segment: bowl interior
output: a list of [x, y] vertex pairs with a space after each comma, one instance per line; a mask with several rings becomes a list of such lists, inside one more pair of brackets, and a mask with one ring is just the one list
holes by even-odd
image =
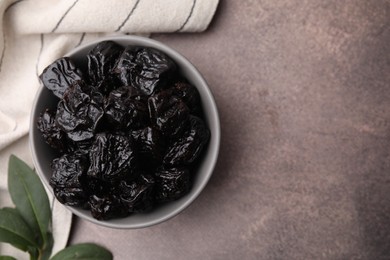
[[[104, 221], [97, 220], [92, 217], [89, 211], [74, 207], [67, 206], [68, 209], [78, 216], [100, 225], [115, 228], [138, 228], [145, 227], [159, 223], [168, 219], [176, 215], [190, 204], [200, 193], [206, 185], [213, 171], [218, 156], [220, 140], [220, 124], [216, 105], [213, 97], [204, 79], [193, 65], [181, 55], [175, 51], [159, 42], [146, 38], [134, 36], [122, 36], [116, 37], [104, 38], [99, 40], [77, 48], [64, 56], [70, 56], [76, 64], [85, 67], [87, 66], [85, 56], [98, 42], [105, 40], [112, 40], [124, 46], [131, 45], [146, 46], [155, 48], [164, 52], [174, 60], [180, 68], [182, 73], [199, 91], [206, 122], [209, 127], [211, 134], [209, 143], [204, 152], [203, 156], [193, 180], [193, 185], [190, 192], [186, 195], [178, 200], [164, 204], [155, 208], [151, 212], [134, 214], [124, 218], [115, 219]], [[35, 99], [31, 116], [30, 135], [30, 146], [35, 167], [41, 179], [48, 188], [52, 190], [49, 184], [51, 173], [50, 164], [55, 155], [51, 149], [44, 141], [39, 131], [36, 126], [37, 119], [42, 111], [47, 108], [55, 108], [57, 101], [50, 92], [50, 91], [41, 85]]]

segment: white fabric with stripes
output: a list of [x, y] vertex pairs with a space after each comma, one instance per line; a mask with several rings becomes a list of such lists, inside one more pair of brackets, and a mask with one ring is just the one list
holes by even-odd
[[[94, 40], [102, 36], [127, 33], [136, 34], [148, 34], [158, 32], [199, 32], [205, 30], [211, 21], [218, 4], [218, 0], [118, 0], [114, 1], [96, 0], [2, 0], [0, 4], [0, 25], [2, 29], [0, 36], [0, 207], [11, 204], [7, 191], [7, 167], [9, 155], [14, 154], [32, 165], [28, 142], [29, 118], [33, 100], [40, 83], [37, 77], [47, 65], [76, 46]], [[64, 247], [67, 241], [71, 224], [71, 214], [59, 203], [53, 202], [53, 229], [55, 240], [54, 252]], [[14, 256], [18, 259], [28, 259], [27, 254], [21, 253], [0, 242], [0, 255], [8, 254]]]

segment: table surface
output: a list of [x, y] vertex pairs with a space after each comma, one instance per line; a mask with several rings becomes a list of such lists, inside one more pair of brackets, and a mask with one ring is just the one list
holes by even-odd
[[75, 218], [69, 243], [96, 242], [112, 250], [116, 259], [344, 259], [390, 259], [390, 80], [390, 2], [385, 0], [326, 1], [318, 0], [283, 0], [235, 1], [221, 0], [216, 14], [208, 30], [204, 33], [151, 35], [156, 39], [176, 49], [195, 64], [208, 82], [218, 105], [222, 127], [222, 141], [219, 159], [213, 177], [199, 198], [181, 214], [166, 222], [149, 228], [134, 230], [118, 230], [98, 226]]

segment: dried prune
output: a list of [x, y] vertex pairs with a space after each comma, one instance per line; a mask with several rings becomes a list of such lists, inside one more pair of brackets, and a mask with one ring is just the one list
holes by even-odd
[[119, 187], [118, 185], [119, 194], [122, 203], [127, 209], [129, 213], [138, 212], [143, 212], [151, 209], [154, 203], [153, 195], [155, 182], [153, 177], [149, 175], [140, 175], [137, 179], [129, 182], [124, 180], [120, 182]]
[[191, 114], [195, 115], [199, 115], [201, 112], [200, 98], [198, 90], [193, 86], [188, 83], [181, 81], [174, 83], [174, 85], [173, 94], [181, 98], [187, 106], [189, 109]]
[[74, 153], [72, 154], [65, 154], [58, 158], [54, 159], [51, 166], [52, 168], [52, 175], [50, 179], [50, 185], [58, 187], [81, 187], [81, 179], [84, 177], [89, 166], [88, 159], [85, 154], [79, 153]]
[[187, 123], [189, 115], [189, 110], [185, 103], [181, 99], [174, 95], [172, 95], [172, 90], [166, 90], [158, 93], [149, 97], [148, 102], [149, 111], [150, 117], [152, 121], [156, 128], [160, 130], [164, 136], [172, 138], [176, 136], [183, 130]]
[[71, 206], [78, 206], [85, 207], [88, 199], [88, 194], [84, 190], [82, 186], [83, 178], [85, 178], [85, 175], [88, 168], [88, 159], [84, 154], [78, 153], [72, 154], [65, 154], [58, 158], [54, 159], [51, 166], [53, 171], [52, 175], [50, 179], [50, 184], [53, 188], [54, 193], [57, 199], [62, 203]]
[[106, 181], [112, 182], [124, 179], [135, 179], [139, 174], [137, 170], [137, 161], [133, 146], [130, 138], [122, 135], [109, 134], [101, 133], [102, 134], [97, 134], [89, 152], [90, 164], [87, 175]]
[[139, 89], [147, 95], [150, 95], [158, 89], [164, 88], [170, 81], [176, 71], [176, 65], [171, 58], [164, 53], [153, 48], [135, 48], [132, 46], [128, 46], [122, 54], [118, 61], [115, 71], [119, 74], [122, 81], [125, 85], [131, 85]]
[[106, 78], [111, 76], [111, 73], [117, 61], [123, 50], [123, 47], [112, 41], [104, 41], [99, 43], [89, 52], [87, 56], [88, 62], [88, 72], [89, 78], [93, 85], [97, 85], [102, 82]]
[[115, 129], [128, 130], [133, 130], [138, 129], [144, 126], [148, 123], [149, 119], [148, 114], [148, 108], [146, 102], [146, 98], [133, 93], [132, 88], [128, 87], [122, 87], [112, 91], [109, 95], [106, 102], [105, 107], [105, 117], [107, 120], [109, 125]]
[[147, 170], [157, 166], [157, 165], [161, 163], [163, 156], [165, 145], [164, 139], [161, 134], [157, 129], [150, 127], [146, 127], [137, 131], [132, 131], [132, 135], [135, 141], [140, 162], [141, 165]]
[[65, 93], [63, 99], [60, 100], [57, 106], [56, 121], [59, 126], [65, 131], [69, 139], [75, 142], [83, 141], [92, 138], [95, 132], [96, 128], [104, 113], [103, 108], [103, 98], [100, 93], [91, 91], [83, 82], [77, 81], [69, 87], [69, 88]]
[[58, 59], [48, 66], [44, 70], [40, 76], [40, 78], [44, 86], [53, 92], [54, 95], [60, 98], [62, 98], [67, 88], [71, 85], [76, 81], [82, 80], [82, 72], [78, 69], [76, 67], [71, 60], [67, 56], [62, 58]]
[[184, 195], [189, 191], [191, 186], [190, 177], [190, 171], [186, 168], [172, 168], [168, 169], [162, 169], [156, 173], [156, 191], [155, 196], [157, 201], [164, 202], [176, 200]]
[[190, 116], [190, 126], [188, 130], [175, 142], [168, 148], [165, 156], [163, 162], [168, 165], [187, 165], [193, 163], [197, 157], [198, 157], [206, 143], [208, 142], [210, 134], [209, 131], [203, 121], [199, 118], [195, 116]]
[[37, 127], [40, 131], [46, 143], [50, 145], [51, 147], [60, 152], [63, 152], [67, 150], [66, 140], [66, 136], [64, 132], [59, 128], [55, 121], [55, 112], [48, 109], [46, 109], [40, 116], [38, 119], [37, 123]]
[[93, 217], [99, 220], [107, 220], [116, 217], [123, 217], [128, 215], [127, 211], [125, 209], [121, 203], [120, 199], [116, 196], [112, 194], [107, 194], [109, 195], [102, 196], [92, 195], [89, 200], [89, 203], [91, 214]]

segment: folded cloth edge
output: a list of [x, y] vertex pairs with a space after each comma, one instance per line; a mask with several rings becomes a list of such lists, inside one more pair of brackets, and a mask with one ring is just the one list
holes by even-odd
[[[100, 0], [66, 1], [56, 5], [49, 5], [43, 9], [40, 8], [42, 0], [37, 0], [34, 2], [21, 0], [16, 2], [10, 12], [9, 18], [14, 28], [15, 33], [21, 34], [52, 33], [90, 33], [111, 32], [134, 33], [153, 33], [176, 32], [200, 32], [206, 30], [214, 15], [220, 0], [185, 0], [179, 1], [153, 0], [134, 0], [132, 1], [120, 0], [113, 2]], [[85, 14], [85, 7], [93, 5], [93, 10], [86, 16], [81, 19], [77, 19], [80, 15]], [[110, 15], [109, 12], [119, 13], [114, 16]]]

